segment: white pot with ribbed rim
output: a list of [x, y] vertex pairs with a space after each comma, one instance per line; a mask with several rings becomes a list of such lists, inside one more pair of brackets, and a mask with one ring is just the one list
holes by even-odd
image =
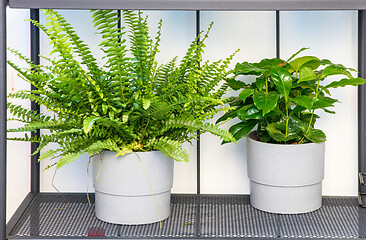
[[292, 145], [264, 143], [258, 140], [254, 131], [248, 135], [246, 149], [247, 154], [248, 176], [250, 180], [250, 201], [252, 206], [260, 210], [268, 212], [284, 214], [293, 214], [304, 213], [314, 211], [320, 208], [322, 203], [322, 182], [324, 178], [324, 159], [325, 143], [320, 143], [290, 144]]
[[173, 173], [174, 161], [170, 158], [158, 151], [143, 152], [131, 153], [124, 156], [115, 157], [117, 153], [109, 151], [105, 151], [99, 155], [93, 157], [93, 180], [95, 191], [95, 213], [97, 218], [103, 221], [118, 224], [132, 225], [153, 223], [168, 218], [170, 214], [170, 205], [171, 189], [173, 185]]

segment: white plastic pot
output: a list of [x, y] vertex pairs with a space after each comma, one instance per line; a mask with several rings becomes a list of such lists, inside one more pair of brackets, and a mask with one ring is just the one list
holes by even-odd
[[324, 159], [325, 143], [319, 143], [295, 144], [289, 145], [264, 143], [257, 140], [255, 132], [253, 132], [247, 136], [247, 142], [246, 153], [247, 151], [248, 176], [250, 180], [250, 201], [252, 206], [258, 209], [268, 212], [286, 214], [293, 214], [310, 212], [320, 208], [322, 201], [322, 181], [324, 178]]
[[131, 153], [127, 155], [115, 158], [116, 154], [115, 152], [106, 151], [100, 155], [93, 157], [93, 174], [95, 193], [95, 213], [97, 218], [110, 223], [131, 225], [151, 223], [166, 219], [170, 214], [170, 205], [171, 189], [173, 185], [173, 174], [174, 160], [157, 151]]

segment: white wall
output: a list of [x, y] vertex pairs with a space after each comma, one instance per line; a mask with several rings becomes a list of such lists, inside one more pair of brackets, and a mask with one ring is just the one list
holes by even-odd
[[[315, 12], [281, 12], [281, 57], [286, 58], [302, 47], [311, 47], [307, 54], [313, 54], [352, 67], [357, 68], [357, 11], [335, 11], [329, 12], [317, 11]], [[233, 62], [258, 61], [263, 58], [275, 57], [275, 12], [201, 12], [201, 28], [205, 31], [211, 20], [215, 23], [208, 40], [205, 59], [215, 60], [227, 57], [237, 49], [241, 49]], [[324, 116], [318, 123], [318, 127], [324, 129], [328, 138], [326, 150], [326, 170], [323, 195], [357, 195], [357, 88], [335, 89], [333, 96], [339, 98], [342, 103], [335, 107], [336, 115]], [[229, 144], [222, 146], [217, 138], [204, 134], [201, 139], [201, 193], [249, 193], [249, 186], [246, 171], [246, 164], [244, 140], [239, 141], [239, 145]], [[175, 56], [182, 56], [195, 35], [195, 11], [173, 11], [148, 11], [149, 19], [154, 30], [158, 19], [163, 18], [163, 27], [161, 49], [158, 59], [162, 64]], [[29, 144], [8, 142], [8, 219], [15, 210], [29, 190]], [[86, 192], [87, 176], [86, 172], [88, 157], [84, 157], [58, 171], [54, 184], [63, 192]], [[8, 45], [29, 55], [29, 23], [22, 20], [29, 18], [29, 10], [8, 10]], [[187, 144], [192, 160], [187, 164], [178, 162], [175, 167], [174, 193], [196, 193], [196, 148]], [[87, 41], [96, 55], [100, 56], [97, 46], [100, 40], [94, 36], [90, 22], [90, 13], [86, 11], [60, 11], [73, 25], [83, 39]], [[12, 91], [13, 84], [15, 90], [29, 87], [17, 78], [15, 73], [9, 68], [8, 79], [8, 92]], [[51, 185], [53, 170], [41, 172], [41, 191], [55, 191]], [[49, 52], [48, 41], [42, 36], [41, 41], [41, 54]], [[48, 165], [46, 161], [41, 166]], [[227, 123], [224, 128], [229, 129]], [[93, 190], [91, 185], [89, 191]]]

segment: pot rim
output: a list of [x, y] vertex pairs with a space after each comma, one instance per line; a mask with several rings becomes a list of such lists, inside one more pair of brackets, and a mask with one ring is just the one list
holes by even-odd
[[325, 144], [325, 142], [316, 143], [310, 142], [312, 143], [295, 144], [286, 144], [272, 143], [262, 142], [258, 140], [254, 139], [257, 137], [256, 131], [251, 131], [247, 136], [247, 141], [250, 141], [255, 142], [259, 144], [271, 145], [282, 146], [286, 146], [290, 147], [290, 146], [294, 147], [299, 146], [319, 145]]
[[[137, 154], [151, 153], [158, 152], [162, 153], [161, 151], [157, 150], [152, 150], [148, 151], [134, 151], [124, 155], [132, 154], [136, 153]], [[102, 152], [107, 152], [116, 153], [116, 151], [106, 150], [101, 150], [103, 151], [99, 151], [101, 152], [95, 155], [98, 155]]]

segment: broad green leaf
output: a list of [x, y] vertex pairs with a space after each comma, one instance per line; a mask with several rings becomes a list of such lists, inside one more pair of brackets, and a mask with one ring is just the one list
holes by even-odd
[[327, 59], [324, 59], [320, 60], [320, 65], [329, 65], [333, 63], [329, 60]]
[[[289, 119], [287, 128], [288, 132], [287, 130], [288, 137], [286, 138], [285, 136], [285, 139], [293, 139], [300, 131], [301, 133], [301, 121], [293, 116], [290, 116]], [[282, 117], [276, 124], [275, 127], [283, 133], [285, 134], [286, 130], [286, 117]]]
[[284, 61], [280, 59], [276, 58], [271, 58], [273, 59], [264, 59], [260, 61], [262, 62], [257, 63], [256, 66], [262, 68], [267, 69], [273, 67], [279, 66], [284, 64]]
[[309, 96], [307, 96], [301, 95], [303, 96], [298, 96], [293, 99], [292, 100], [297, 104], [304, 107], [309, 110], [311, 110], [313, 106], [313, 99], [309, 98]]
[[293, 116], [291, 116], [289, 117], [288, 132], [289, 137], [290, 135], [294, 138], [301, 132], [301, 128], [302, 124], [301, 120]]
[[319, 98], [314, 100], [313, 105], [313, 109], [319, 109], [329, 107], [334, 107], [334, 103], [338, 101], [339, 100], [328, 97], [319, 97]]
[[276, 123], [272, 123], [267, 125], [266, 129], [269, 135], [275, 140], [279, 142], [282, 141], [284, 141], [285, 137], [285, 133], [284, 135], [278, 128], [277, 130]]
[[320, 65], [320, 61], [319, 59], [315, 57], [315, 58], [303, 64], [300, 68], [300, 70], [303, 68], [307, 67], [313, 70], [316, 70]]
[[237, 112], [242, 108], [236, 108], [238, 109], [230, 110], [227, 112], [222, 116], [218, 119], [217, 118], [216, 124], [227, 120], [230, 119], [237, 117]]
[[271, 70], [271, 77], [277, 88], [281, 95], [282, 94], [284, 96], [286, 103], [288, 100], [288, 96], [291, 90], [292, 86], [292, 77], [288, 71], [280, 67], [276, 67]]
[[263, 74], [262, 76], [258, 77], [255, 82], [255, 84], [258, 90], [260, 91], [264, 89], [265, 84], [267, 80], [267, 76], [266, 78]]
[[254, 93], [254, 89], [244, 89], [240, 92], [239, 97], [244, 103], [246, 99], [246, 98], [250, 96]]
[[350, 78], [354, 78], [353, 77], [349, 71], [344, 66], [340, 65], [329, 65], [331, 66], [327, 66], [322, 72], [322, 78], [325, 78], [332, 75], [344, 75]]
[[246, 121], [247, 116], [247, 112], [248, 108], [252, 107], [253, 105], [252, 103], [251, 105], [247, 105], [238, 110], [237, 115], [240, 120], [245, 121]]
[[303, 67], [305, 68], [301, 68], [299, 74], [299, 78], [298, 83], [306, 81], [310, 81], [316, 79], [317, 77], [313, 70], [312, 69], [308, 67]]
[[326, 140], [326, 135], [322, 131], [318, 129], [310, 128], [308, 134], [305, 135], [306, 138], [312, 142], [316, 143], [325, 142]]
[[89, 133], [92, 128], [94, 123], [96, 123], [94, 122], [102, 117], [98, 117], [92, 116], [93, 117], [89, 117], [85, 119], [83, 123], [83, 127], [84, 131], [86, 134]]
[[224, 80], [228, 83], [228, 85], [234, 90], [240, 90], [238, 89], [244, 88], [248, 86], [249, 85], [241, 81], [236, 80], [232, 78]]
[[249, 108], [246, 112], [246, 118], [249, 119], [262, 119], [263, 117], [260, 110], [257, 110], [259, 109], [255, 106], [253, 106]]
[[241, 63], [237, 63], [235, 67], [235, 71], [237, 74], [244, 75], [260, 75], [266, 70], [262, 68], [258, 68], [254, 62], [254, 64], [252, 63], [245, 62]]
[[260, 61], [262, 62], [256, 63], [247, 63], [249, 62], [238, 63], [235, 67], [235, 72], [236, 72], [241, 75], [256, 75], [258, 76], [264, 73], [267, 69], [278, 66], [284, 62], [280, 59], [276, 58], [271, 58], [273, 59], [264, 59]]
[[337, 112], [329, 110], [325, 108], [323, 108], [324, 112], [331, 114], [335, 114]]
[[233, 136], [236, 140], [238, 140], [246, 136], [251, 132], [258, 122], [259, 121], [251, 120], [250, 121], [242, 122], [236, 124], [230, 127], [229, 131]]
[[319, 61], [320, 61], [317, 57], [311, 56], [304, 56], [295, 59], [288, 63], [294, 68], [295, 72], [299, 72], [300, 69], [304, 67], [308, 67], [314, 70], [318, 68], [320, 64]]
[[329, 84], [324, 87], [325, 89], [330, 88], [344, 87], [348, 85], [355, 86], [362, 85], [366, 83], [366, 79], [358, 78], [352, 78], [348, 79], [346, 78], [339, 81], [335, 81]]
[[306, 47], [302, 48], [290, 57], [286, 62], [289, 62], [290, 61], [300, 53], [304, 51], [310, 49], [308, 48], [304, 48]]
[[254, 103], [257, 108], [263, 112], [263, 116], [271, 111], [277, 106], [277, 102], [279, 98], [279, 94], [276, 92], [269, 92], [267, 93], [263, 91], [259, 91], [261, 92], [255, 92], [253, 96]]

